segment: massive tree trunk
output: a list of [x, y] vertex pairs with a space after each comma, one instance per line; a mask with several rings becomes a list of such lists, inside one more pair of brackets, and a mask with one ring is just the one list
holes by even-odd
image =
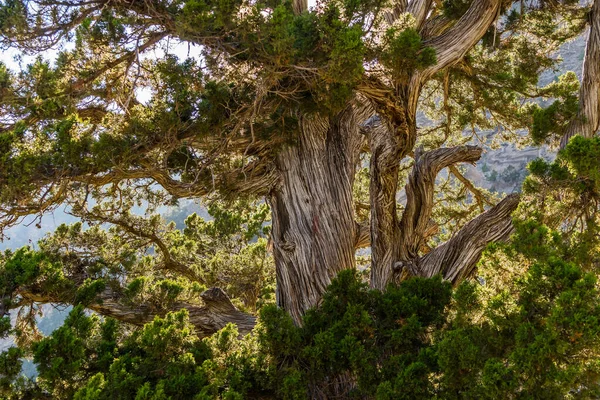
[[354, 107], [349, 107], [340, 114], [330, 118], [314, 115], [301, 116], [297, 142], [282, 151], [277, 158], [277, 166], [282, 178], [269, 195], [273, 225], [272, 236], [277, 279], [277, 302], [299, 323], [305, 311], [318, 304], [325, 289], [339, 271], [355, 267], [355, 247], [358, 228], [354, 219], [352, 190], [361, 137]]

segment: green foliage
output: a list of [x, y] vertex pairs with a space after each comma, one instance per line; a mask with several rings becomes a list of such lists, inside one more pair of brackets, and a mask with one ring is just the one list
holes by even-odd
[[[465, 318], [459, 313], [437, 344], [442, 375], [439, 386], [449, 395], [442, 397], [455, 398], [452, 394], [459, 392], [466, 398], [497, 398], [537, 396], [541, 398], [562, 398], [575, 389], [584, 397], [595, 396], [598, 390], [596, 379], [598, 368], [594, 353], [600, 337], [600, 299], [595, 274], [585, 272], [573, 261], [566, 261], [564, 251], [567, 244], [557, 240], [546, 227], [530, 220], [527, 224], [518, 226], [511, 257], [522, 254], [534, 262], [523, 277], [482, 303], [482, 313], [476, 322]], [[472, 305], [474, 299], [485, 300], [483, 288], [469, 287], [465, 296], [465, 289], [458, 288], [455, 300], [457, 309], [468, 310]], [[520, 242], [532, 232], [537, 239], [529, 240], [529, 245]], [[581, 352], [586, 347], [593, 353]], [[508, 293], [515, 293], [515, 299]]]
[[[488, 399], [538, 396], [542, 398], [564, 398], [574, 391], [586, 398], [599, 395], [597, 349], [600, 344], [600, 293], [595, 272], [586, 272], [568, 239], [532, 218], [516, 224], [516, 235], [510, 244], [490, 247], [482, 265], [485, 284], [467, 281], [454, 289], [439, 278], [412, 278], [381, 292], [369, 289], [354, 270], [341, 272], [327, 290], [319, 307], [308, 311], [301, 327], [295, 325], [285, 312], [272, 305], [262, 307], [259, 326], [252, 335], [241, 338], [232, 324], [211, 337], [199, 340], [185, 310], [159, 317], [139, 330], [131, 331], [109, 319], [102, 321], [94, 315], [87, 315], [81, 306], [75, 307], [62, 327], [33, 346], [34, 359], [39, 371], [38, 385], [56, 398], [102, 399], [106, 398], [139, 399], [171, 398], [230, 399], [258, 397], [293, 399], [310, 399], [315, 392], [341, 395], [347, 398], [367, 396], [380, 399], [481, 398]], [[498, 289], [494, 288], [492, 278], [506, 261], [506, 255], [512, 263], [528, 264], [521, 277]], [[21, 357], [12, 350], [2, 357]], [[17, 370], [3, 384], [10, 386]]]
[[9, 349], [0, 353], [0, 395], [9, 394], [15, 387], [19, 383], [15, 380], [20, 374], [22, 366], [22, 361], [23, 351], [16, 347], [10, 347]]
[[[0, 204], [4, 214], [0, 228], [16, 223], [23, 214], [49, 211], [66, 200], [74, 213], [90, 225], [61, 226], [38, 246], [5, 253], [0, 257], [1, 310], [24, 306], [14, 328], [2, 314], [0, 335], [16, 334], [18, 346], [0, 354], [0, 395], [25, 398], [131, 399], [310, 398], [321, 392], [331, 397], [414, 398], [533, 398], [598, 397], [598, 306], [600, 141], [575, 138], [553, 163], [538, 160], [531, 164], [512, 243], [490, 247], [480, 267], [480, 279], [452, 288], [438, 277], [408, 279], [381, 292], [370, 290], [357, 272], [347, 271], [335, 278], [318, 308], [308, 311], [300, 328], [274, 304], [274, 269], [268, 243], [268, 207], [246, 197], [272, 191], [273, 165], [280, 149], [297, 144], [298, 122], [314, 113], [334, 121], [350, 104], [358, 110], [364, 85], [377, 78], [403, 106], [409, 82], [416, 72], [436, 64], [436, 54], [425, 44], [454, 25], [472, 4], [467, 0], [450, 0], [434, 5], [423, 22], [401, 14], [393, 25], [384, 22], [392, 4], [379, 0], [338, 0], [318, 3], [315, 9], [297, 13], [291, 1], [185, 0], [145, 2], [45, 2], [38, 7], [19, 0], [0, 2], [0, 41], [4, 47], [18, 45], [39, 56], [17, 73], [0, 64]], [[571, 0], [522, 3], [520, 8], [503, 1], [495, 26], [460, 60], [425, 82], [418, 107], [440, 126], [419, 128], [418, 137], [427, 149], [467, 142], [464, 132], [495, 128], [502, 140], [527, 127], [536, 143], [557, 138], [577, 110], [578, 79], [570, 72], [542, 88], [539, 75], [558, 66], [554, 51], [583, 30], [583, 8]], [[209, 338], [199, 339], [186, 311], [168, 312], [189, 305], [201, 307], [200, 292], [211, 286], [223, 287], [238, 308], [262, 315], [255, 333], [242, 339], [231, 325]], [[443, 240], [475, 213], [463, 189], [448, 188], [449, 176], [432, 216], [444, 225], [435, 240]], [[62, 326], [46, 338], [34, 334], [36, 296], [43, 301], [77, 305]], [[144, 309], [161, 316], [138, 328], [100, 317], [83, 307], [101, 310], [108, 293], [113, 306]], [[156, 215], [160, 207], [208, 193], [210, 220], [194, 214], [170, 224]], [[40, 373], [35, 385], [18, 376], [23, 357], [32, 357]], [[173, 42], [195, 48], [198, 57], [182, 60], [168, 53]], [[60, 48], [54, 63], [39, 57], [48, 48]], [[509, 169], [498, 178], [511, 183], [519, 178]], [[148, 206], [144, 217], [131, 211]], [[369, 195], [358, 187], [355, 192], [365, 200]], [[549, 106], [538, 106], [539, 98], [549, 99]], [[359, 181], [370, 181], [366, 168]], [[155, 182], [171, 192], [157, 192]], [[363, 208], [360, 223], [369, 217]]]
[[443, 6], [443, 12], [446, 17], [453, 19], [458, 19], [467, 11], [470, 6], [472, 2], [468, 0], [444, 0], [442, 4]]
[[577, 95], [579, 88], [579, 81], [574, 73], [568, 73], [560, 77], [559, 81], [553, 84], [552, 91], [561, 98], [553, 102], [550, 106], [543, 108], [538, 106], [532, 108], [532, 116], [533, 122], [530, 130], [530, 134], [535, 144], [539, 144], [544, 143], [552, 133], [554, 137], [561, 137], [568, 122], [576, 116], [579, 106]]
[[[382, 398], [413, 398], [433, 395], [433, 387], [426, 376], [436, 369], [431, 358], [431, 338], [426, 335], [429, 329], [442, 326], [445, 317], [443, 312], [450, 299], [450, 285], [438, 279], [415, 279], [404, 282], [399, 286], [392, 286], [384, 293], [368, 289], [354, 271], [344, 271], [338, 275], [324, 296], [320, 307], [307, 313], [302, 327], [296, 327], [284, 312], [273, 307], [262, 308], [261, 316], [263, 327], [260, 338], [266, 349], [277, 364], [277, 374], [275, 378], [283, 398], [296, 398], [304, 387], [327, 388], [325, 382], [334, 381], [342, 382], [350, 377], [356, 380], [356, 388], [343, 396], [376, 395]], [[309, 395], [305, 392], [302, 399]]]
[[[530, 197], [531, 201], [523, 205], [524, 213], [538, 217], [546, 224], [554, 229], [565, 228], [572, 233], [574, 242], [578, 242], [583, 246], [587, 246], [591, 243], [597, 243], [595, 237], [598, 224], [598, 201], [600, 197], [600, 176], [599, 172], [600, 146], [600, 141], [596, 138], [587, 139], [577, 135], [569, 142], [564, 150], [560, 152], [554, 162], [550, 162], [540, 159], [533, 161], [528, 167], [531, 174], [525, 181], [523, 187], [525, 193]], [[585, 250], [588, 254], [593, 254], [593, 246]]]
[[415, 70], [423, 69], [436, 63], [436, 57], [434, 49], [430, 47], [424, 47], [420, 36], [416, 30], [412, 28], [404, 29], [391, 28], [386, 31], [384, 38], [385, 51], [380, 56], [382, 64], [391, 70], [393, 74], [397, 79], [408, 76]]

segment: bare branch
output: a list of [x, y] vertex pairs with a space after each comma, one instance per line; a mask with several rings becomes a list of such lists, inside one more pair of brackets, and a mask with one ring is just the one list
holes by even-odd
[[472, 182], [468, 179], [453, 165], [447, 167], [451, 173], [468, 189], [475, 198], [482, 213], [484, 210], [484, 204], [493, 205], [493, 204], [489, 202], [481, 191], [474, 186]]
[[520, 195], [515, 193], [508, 196], [496, 205], [469, 222], [452, 238], [416, 261], [410, 272], [423, 276], [430, 277], [440, 273], [446, 279], [454, 283], [461, 281], [472, 274], [486, 246], [491, 242], [506, 241], [513, 231], [513, 227], [511, 215], [518, 205], [520, 200]]
[[438, 36], [426, 41], [423, 45], [431, 47], [436, 51], [437, 61], [435, 65], [428, 68], [422, 72], [421, 77], [422, 82], [437, 72], [461, 60], [464, 56], [483, 36], [487, 30], [497, 17], [501, 1], [499, 0], [474, 0], [467, 12], [460, 18], [454, 26]]
[[416, 258], [424, 240], [424, 235], [430, 224], [433, 206], [436, 175], [443, 169], [459, 162], [475, 162], [481, 157], [482, 149], [476, 146], [460, 146], [449, 148], [442, 148], [430, 151], [420, 156], [417, 151], [415, 155], [416, 160], [406, 186], [407, 203], [400, 224], [399, 252], [398, 259], [402, 261], [409, 261]]

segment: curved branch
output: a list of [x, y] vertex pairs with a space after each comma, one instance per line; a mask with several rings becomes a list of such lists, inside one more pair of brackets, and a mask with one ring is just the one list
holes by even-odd
[[579, 96], [579, 110], [577, 115], [574, 119], [570, 121], [565, 133], [561, 139], [560, 148], [563, 149], [567, 144], [570, 138], [578, 134], [588, 138], [593, 137], [600, 127], [600, 0], [596, 0], [589, 14], [590, 30], [585, 52], [581, 86]]
[[435, 50], [437, 60], [436, 64], [424, 70], [421, 75], [421, 81], [425, 80], [437, 72], [459, 61], [483, 36], [489, 27], [494, 21], [497, 18], [501, 2], [500, 0], [474, 0], [467, 12], [460, 18], [454, 26], [438, 36], [424, 42], [425, 46], [431, 47]]
[[[518, 205], [520, 200], [520, 195], [515, 193], [508, 196], [496, 205], [469, 222], [453, 237], [424, 256], [417, 260], [416, 265], [408, 266], [411, 273], [422, 276], [431, 277], [437, 274], [442, 274], [443, 278], [456, 284], [472, 274], [486, 246], [491, 242], [506, 241], [513, 231], [513, 227], [511, 215]], [[398, 264], [399, 269], [407, 265]]]
[[355, 248], [357, 249], [369, 247], [371, 244], [370, 229], [370, 225], [367, 221], [366, 223], [357, 224], [356, 233], [356, 239]]
[[433, 208], [435, 181], [438, 174], [442, 169], [460, 162], [475, 162], [481, 157], [482, 149], [476, 146], [459, 146], [450, 148], [442, 148], [430, 151], [420, 156], [417, 151], [415, 155], [416, 160], [406, 186], [407, 203], [400, 224], [399, 254], [398, 259], [402, 261], [409, 261], [416, 258], [424, 240], [425, 234], [429, 227]]

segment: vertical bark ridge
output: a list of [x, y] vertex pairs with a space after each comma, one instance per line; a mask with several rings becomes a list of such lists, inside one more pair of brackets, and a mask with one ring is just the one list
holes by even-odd
[[371, 279], [371, 286], [377, 289], [384, 290], [392, 273], [394, 263], [397, 258], [399, 233], [396, 200], [396, 195], [398, 188], [398, 175], [400, 162], [412, 149], [416, 140], [416, 125], [413, 117], [411, 118], [406, 105], [399, 102], [381, 102], [375, 99], [376, 107], [381, 117], [379, 124], [371, 130], [370, 147], [372, 152], [370, 165], [371, 241], [372, 256]]
[[277, 157], [277, 166], [281, 176], [281, 182], [271, 193], [269, 199], [273, 217], [273, 240], [277, 279], [277, 300], [279, 305], [291, 314], [296, 323], [300, 323], [305, 311], [318, 304], [323, 293], [333, 277], [341, 270], [355, 267], [356, 224], [354, 220], [352, 190], [356, 163], [360, 142], [360, 135], [353, 108], [349, 107], [339, 115], [331, 118], [315, 115], [301, 116], [297, 143], [282, 151]]
[[580, 134], [586, 138], [590, 138], [594, 136], [600, 127], [600, 0], [595, 0], [589, 15], [590, 26], [590, 30], [586, 46], [580, 91], [579, 96], [579, 110], [577, 116], [570, 121], [566, 131], [561, 139], [560, 146], [561, 149], [566, 146], [571, 137]]
[[426, 21], [432, 5], [434, 0], [413, 0], [408, 4], [407, 11], [408, 13], [412, 14], [415, 20], [415, 26], [417, 30], [421, 30], [422, 27]]

